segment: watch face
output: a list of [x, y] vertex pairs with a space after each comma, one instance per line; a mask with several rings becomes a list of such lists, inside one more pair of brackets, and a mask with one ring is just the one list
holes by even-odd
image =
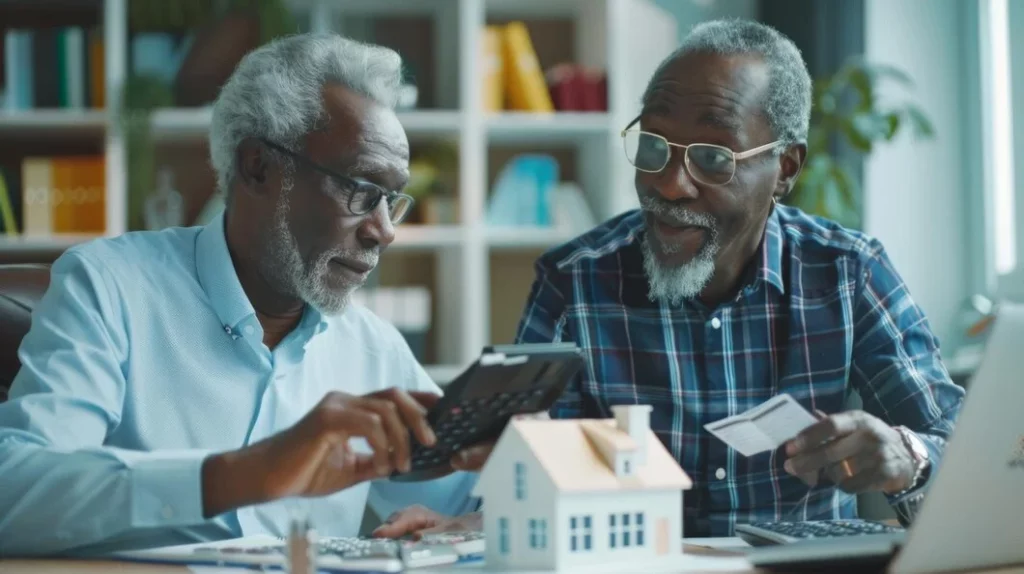
[[908, 432], [913, 449], [917, 457], [923, 462], [928, 460], [928, 452], [921, 439], [912, 433]]

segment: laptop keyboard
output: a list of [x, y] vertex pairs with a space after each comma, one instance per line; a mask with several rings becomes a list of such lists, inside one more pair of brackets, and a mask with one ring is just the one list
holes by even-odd
[[753, 545], [782, 544], [803, 540], [878, 534], [886, 534], [902, 532], [904, 528], [877, 521], [858, 519], [839, 519], [832, 520], [785, 522], [765, 522], [737, 525], [735, 530], [737, 535]]

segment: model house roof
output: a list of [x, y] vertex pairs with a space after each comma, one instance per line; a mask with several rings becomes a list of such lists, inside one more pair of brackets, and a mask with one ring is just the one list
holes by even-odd
[[563, 420], [513, 419], [507, 431], [516, 432], [522, 437], [542, 467], [561, 491], [631, 490], [644, 489], [690, 489], [692, 481], [651, 430], [646, 430], [646, 460], [637, 466], [629, 476], [617, 476], [600, 451], [619, 451], [634, 452], [639, 448], [635, 440], [618, 428], [613, 419]]

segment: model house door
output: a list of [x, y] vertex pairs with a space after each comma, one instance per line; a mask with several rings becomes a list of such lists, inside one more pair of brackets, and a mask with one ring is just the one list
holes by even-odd
[[663, 517], [658, 519], [656, 529], [656, 553], [659, 555], [666, 555], [669, 551], [669, 520]]

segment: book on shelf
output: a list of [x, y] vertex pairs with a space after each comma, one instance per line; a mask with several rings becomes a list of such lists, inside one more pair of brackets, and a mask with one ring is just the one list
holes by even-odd
[[104, 47], [101, 30], [78, 27], [58, 27], [33, 29], [7, 29], [3, 39], [3, 76], [4, 108], [8, 113], [40, 108], [61, 109], [103, 108], [105, 101]]
[[505, 71], [507, 103], [510, 109], [535, 112], [553, 112], [554, 108], [537, 55], [535, 51], [528, 31], [524, 23], [516, 21], [505, 24], [503, 30], [504, 61], [503, 66]]
[[68, 156], [64, 157], [25, 157], [18, 166], [10, 163], [0, 165], [0, 231], [7, 236], [25, 235], [37, 237], [64, 234], [101, 234], [105, 232], [105, 158], [101, 156]]
[[483, 32], [484, 53], [482, 58], [483, 108], [490, 113], [506, 110], [537, 112], [568, 111], [579, 112], [604, 112], [608, 110], [607, 75], [603, 70], [585, 67], [575, 63], [560, 63], [543, 71], [526, 25], [519, 20], [502, 25], [487, 25]]

